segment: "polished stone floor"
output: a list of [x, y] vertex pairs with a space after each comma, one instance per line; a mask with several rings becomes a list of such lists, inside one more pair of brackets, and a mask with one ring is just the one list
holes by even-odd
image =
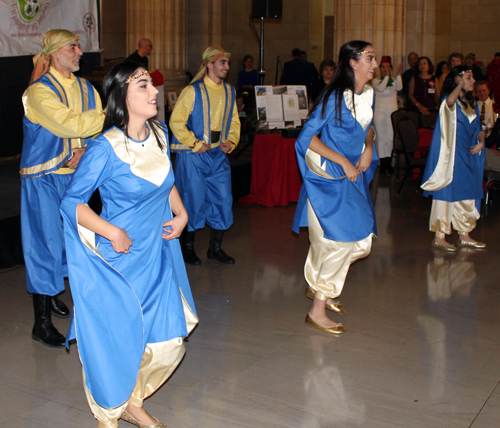
[[[500, 426], [500, 220], [500, 193], [486, 217], [480, 221], [473, 237], [487, 242], [488, 250], [461, 251], [454, 256], [430, 249], [431, 235], [427, 230], [430, 202], [415, 191], [416, 182], [410, 181], [397, 199], [395, 178], [380, 177], [372, 186], [378, 221], [379, 236], [369, 257], [352, 265], [341, 300], [348, 313], [332, 317], [346, 326], [347, 333], [337, 338], [305, 326], [303, 321], [311, 303], [304, 295], [303, 265], [308, 249], [307, 229], [297, 236], [290, 231], [295, 205], [272, 208], [235, 206], [235, 225], [226, 235], [224, 249], [238, 260], [235, 266], [224, 266], [203, 257], [208, 243], [208, 230], [197, 233], [196, 247], [204, 265], [187, 267], [201, 323], [188, 340], [186, 357], [171, 379], [146, 403], [147, 410], [173, 428], [391, 428], [454, 428], [461, 427], [488, 428]], [[87, 428], [98, 427], [86, 404], [82, 386], [80, 363], [76, 346], [69, 352], [45, 347], [31, 339], [32, 316], [31, 301], [25, 290], [25, 273], [22, 267], [0, 272], [0, 425], [4, 428]], [[56, 319], [55, 324], [63, 332], [69, 321]], [[71, 300], [69, 289], [61, 297], [69, 304]], [[121, 420], [120, 428], [132, 426]]]

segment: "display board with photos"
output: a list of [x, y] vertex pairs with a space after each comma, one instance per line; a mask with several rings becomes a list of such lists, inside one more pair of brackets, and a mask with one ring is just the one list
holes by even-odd
[[284, 86], [255, 86], [256, 106], [260, 129], [293, 128], [301, 126], [308, 115], [308, 107], [307, 90], [306, 86], [292, 85], [286, 85]]

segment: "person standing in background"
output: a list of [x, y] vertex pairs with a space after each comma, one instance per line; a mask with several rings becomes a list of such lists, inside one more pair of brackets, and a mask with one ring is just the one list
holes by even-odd
[[418, 72], [417, 67], [417, 63], [420, 56], [415, 52], [409, 52], [407, 59], [409, 67], [403, 74], [402, 79], [403, 88], [400, 94], [404, 96], [405, 104], [406, 105], [408, 101], [407, 100], [410, 82], [412, 77]]
[[310, 93], [310, 97], [313, 102], [316, 102], [323, 90], [332, 79], [336, 68], [336, 63], [332, 60], [326, 61], [326, 60], [321, 62], [320, 67], [320, 78], [315, 81], [311, 87]]
[[151, 54], [153, 46], [151, 40], [142, 37], [138, 43], [138, 50], [137, 50], [126, 58], [126, 62], [132, 62], [139, 66], [140, 66], [148, 70], [148, 56]]
[[399, 64], [396, 74], [396, 79], [391, 78], [392, 70], [392, 61], [390, 56], [383, 56], [380, 63], [381, 79], [377, 78], [373, 79], [372, 84], [376, 92], [374, 120], [375, 135], [376, 133], [375, 143], [380, 162], [380, 173], [387, 173], [392, 174], [394, 170], [391, 164], [391, 158], [394, 141], [394, 134], [391, 119], [391, 114], [398, 109], [397, 100], [397, 91], [402, 90], [402, 82], [401, 73], [403, 64]]
[[246, 88], [253, 89], [258, 83], [257, 75], [257, 71], [253, 67], [253, 57], [250, 55], [246, 55], [243, 60], [243, 64], [244, 70], [239, 71], [238, 80], [238, 89]]
[[436, 79], [433, 75], [433, 64], [429, 58], [424, 56], [419, 58], [418, 63], [418, 74], [415, 74], [412, 78], [408, 95], [408, 102], [405, 108], [410, 111], [414, 111], [423, 115], [428, 115], [432, 112], [436, 111], [436, 106], [439, 105], [439, 100], [436, 85]]

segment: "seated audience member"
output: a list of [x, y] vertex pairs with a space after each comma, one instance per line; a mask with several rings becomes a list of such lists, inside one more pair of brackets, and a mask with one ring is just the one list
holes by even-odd
[[482, 71], [478, 65], [476, 65], [476, 57], [474, 53], [470, 53], [465, 57], [466, 65], [470, 67], [472, 71], [474, 80], [477, 82], [481, 80], [484, 80], [485, 76], [483, 75]]
[[326, 86], [331, 80], [333, 76], [336, 69], [336, 63], [332, 60], [327, 61], [325, 60], [321, 62], [319, 69], [320, 77], [312, 84], [310, 92], [310, 97], [313, 102], [316, 102], [321, 93]]
[[243, 64], [244, 70], [240, 71], [238, 77], [238, 88], [240, 89], [245, 88], [252, 89], [258, 84], [258, 80], [257, 71], [253, 67], [253, 57], [250, 55], [246, 55], [243, 60]]
[[427, 115], [432, 111], [436, 111], [436, 106], [439, 105], [439, 100], [436, 89], [436, 79], [432, 74], [434, 69], [431, 60], [427, 57], [423, 56], [419, 58], [417, 66], [418, 70], [418, 74], [416, 74], [411, 78], [408, 98], [408, 102], [406, 106], [407, 110]]
[[138, 44], [138, 49], [128, 57], [127, 56], [126, 61], [134, 63], [148, 70], [148, 57], [151, 53], [153, 47], [151, 40], [145, 38], [141, 38]]

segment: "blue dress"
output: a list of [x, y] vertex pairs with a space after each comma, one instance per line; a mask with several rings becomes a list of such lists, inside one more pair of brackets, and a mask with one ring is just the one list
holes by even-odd
[[[143, 142], [128, 141], [120, 129], [111, 128], [88, 145], [65, 195], [61, 207], [63, 216], [68, 257], [69, 277], [74, 304], [73, 318], [67, 340], [77, 338], [80, 356], [85, 374], [87, 387], [97, 403], [104, 408], [118, 407], [128, 399], [135, 385], [139, 368], [146, 344], [164, 342], [177, 337], [187, 336], [197, 322], [196, 314], [178, 239], [169, 241], [162, 239], [163, 222], [173, 219], [168, 198], [175, 180], [170, 163], [166, 133], [163, 152], [157, 147], [155, 138], [149, 138]], [[93, 192], [99, 188], [103, 205], [101, 217], [116, 226], [125, 230], [132, 241], [128, 254], [115, 253], [109, 240], [77, 225], [77, 204], [86, 204]]]
[[[325, 118], [321, 116], [322, 104], [311, 114], [296, 142], [296, 149], [299, 167], [303, 178], [303, 184], [300, 194], [292, 229], [298, 233], [300, 227], [308, 226], [307, 217], [307, 200], [309, 200], [327, 239], [344, 242], [353, 242], [361, 240], [376, 232], [375, 214], [368, 186], [377, 170], [378, 158], [374, 148], [372, 162], [365, 173], [359, 175], [356, 182], [352, 182], [347, 179], [341, 166], [325, 158], [321, 158], [321, 166], [330, 177], [320, 175], [308, 166], [307, 153], [313, 135], [320, 136], [321, 141], [331, 149], [345, 157], [354, 165], [357, 163], [365, 147], [365, 140], [368, 130], [372, 124], [374, 101], [374, 92], [372, 86], [366, 85], [361, 94], [354, 94], [354, 104], [350, 90], [345, 92], [342, 104], [342, 124], [335, 118], [337, 110], [334, 93], [329, 98]], [[355, 119], [353, 103], [357, 114]]]
[[476, 200], [476, 207], [480, 207], [480, 201], [483, 196], [483, 189], [482, 185], [485, 157], [485, 149], [474, 156], [470, 151], [470, 147], [478, 143], [477, 138], [482, 129], [477, 104], [474, 108], [457, 101], [452, 112], [447, 105], [445, 97], [442, 102], [433, 135], [422, 183], [425, 197], [432, 195], [433, 199], [451, 202], [467, 200]]

